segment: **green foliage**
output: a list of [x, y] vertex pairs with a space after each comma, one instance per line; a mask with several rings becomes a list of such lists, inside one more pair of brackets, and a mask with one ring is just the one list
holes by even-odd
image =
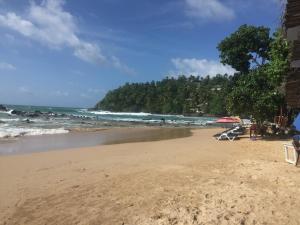
[[[282, 93], [280, 93], [280, 87], [289, 69], [290, 48], [288, 43], [284, 38], [280, 30], [274, 34], [274, 39], [265, 36], [268, 30], [260, 27], [256, 28], [252, 27], [250, 30], [248, 26], [244, 26], [228, 38], [223, 41], [221, 45], [224, 47], [224, 43], [229, 44], [221, 55], [232, 57], [245, 54], [245, 50], [249, 50], [248, 47], [244, 49], [239, 47], [237, 48], [234, 47], [234, 40], [241, 40], [240, 33], [246, 34], [251, 30], [253, 36], [263, 39], [261, 41], [255, 40], [258, 43], [263, 43], [262, 46], [266, 46], [267, 40], [271, 40], [269, 45], [270, 49], [266, 48], [263, 52], [258, 54], [266, 58], [269, 56], [269, 60], [265, 63], [254, 68], [242, 69], [243, 72], [233, 78], [234, 84], [227, 98], [227, 109], [231, 113], [243, 116], [252, 116], [258, 123], [262, 123], [264, 121], [272, 121], [274, 117], [279, 111], [280, 107], [284, 106], [284, 97]], [[230, 55], [229, 46], [233, 44], [234, 54]], [[253, 45], [258, 47], [260, 45]], [[245, 42], [244, 38], [241, 39]]]
[[274, 38], [270, 46], [271, 46], [269, 54], [270, 56], [270, 62], [267, 67], [267, 75], [271, 83], [275, 86], [280, 86], [288, 72], [290, 63], [291, 51], [290, 45], [288, 41], [283, 37], [282, 30], [278, 30], [278, 31], [274, 33]]
[[99, 102], [95, 107], [97, 109], [115, 111], [163, 113], [176, 114], [190, 114], [200, 112], [207, 114], [224, 115], [229, 114], [252, 117], [259, 123], [266, 121], [272, 121], [273, 118], [284, 104], [284, 97], [279, 90], [289, 69], [290, 51], [289, 43], [285, 40], [280, 30], [275, 33], [273, 38], [269, 37], [269, 28], [243, 25], [235, 32], [221, 42], [218, 46], [222, 63], [230, 65], [240, 72], [231, 77], [219, 75], [212, 78], [208, 76], [204, 78], [179, 76], [177, 79], [173, 78], [166, 78], [161, 81], [155, 82], [139, 83], [127, 84], [107, 93], [104, 99]]
[[220, 52], [220, 56], [222, 64], [227, 64], [231, 66], [238, 71], [243, 73], [247, 73], [252, 65], [259, 66], [263, 65], [269, 57], [268, 52], [269, 52], [271, 39], [269, 36], [269, 28], [264, 27], [262, 26], [258, 27], [245, 25], [241, 25], [237, 31], [233, 33], [228, 37], [223, 40], [217, 47]]
[[203, 113], [222, 115], [226, 114], [225, 100], [231, 80], [231, 77], [218, 75], [216, 77], [210, 78], [209, 76], [205, 78], [190, 76], [191, 77], [179, 76], [177, 79], [173, 78], [166, 78], [161, 81], [148, 83], [139, 83], [127, 84], [107, 93], [104, 99], [99, 102], [94, 108], [98, 109], [114, 111], [138, 112], [142, 111], [144, 112], [178, 114], [190, 114], [202, 112]]
[[240, 75], [232, 90], [229, 94], [227, 100], [227, 106], [229, 111], [233, 114], [244, 116], [252, 116], [259, 123], [266, 121], [272, 121], [279, 108], [284, 102], [284, 96], [278, 92], [270, 82], [269, 82], [265, 67], [260, 68], [252, 71], [248, 74]]

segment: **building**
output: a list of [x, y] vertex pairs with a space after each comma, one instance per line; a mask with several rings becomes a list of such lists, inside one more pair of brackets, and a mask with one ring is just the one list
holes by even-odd
[[288, 108], [299, 111], [300, 109], [300, 0], [287, 0], [286, 11], [284, 20], [284, 24], [286, 32], [287, 39], [292, 42], [292, 48], [291, 69], [288, 75], [286, 85], [286, 99]]

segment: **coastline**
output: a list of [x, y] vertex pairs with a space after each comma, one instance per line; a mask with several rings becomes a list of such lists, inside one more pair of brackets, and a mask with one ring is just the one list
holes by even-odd
[[178, 128], [172, 127], [120, 127], [118, 128], [79, 128], [71, 130], [70, 133], [29, 136], [24, 136], [17, 138], [0, 139], [0, 155], [28, 154], [28, 153], [65, 150], [74, 148], [89, 147], [104, 145], [128, 143], [140, 142], [155, 141], [187, 137], [192, 135], [191, 128], [186, 128], [182, 127]]
[[296, 218], [300, 205], [299, 188], [296, 184], [300, 182], [299, 169], [284, 162], [282, 141], [250, 141], [247, 137], [234, 142], [224, 141], [217, 141], [211, 136], [223, 129], [195, 129], [192, 136], [182, 138], [156, 141], [106, 145], [73, 149], [66, 151], [51, 151], [21, 155], [0, 156], [0, 176], [1, 180], [0, 199], [0, 221], [5, 224], [132, 224], [144, 225], [149, 224], [204, 224], [300, 224], [300, 218]]
[[[63, 134], [76, 131], [99, 131], [114, 128], [121, 128], [136, 127], [140, 128], [147, 127], [163, 127], [174, 128], [181, 127], [196, 128], [210, 126], [216, 118], [212, 117], [193, 117], [181, 115], [159, 114], [155, 114], [140, 112], [123, 112], [97, 111], [91, 111], [85, 108], [52, 107], [48, 106], [39, 106], [11, 105], [9, 106], [0, 105], [0, 142], [2, 138], [18, 138], [24, 136], [35, 136], [53, 134]], [[3, 110], [1, 112], [1, 106]]]

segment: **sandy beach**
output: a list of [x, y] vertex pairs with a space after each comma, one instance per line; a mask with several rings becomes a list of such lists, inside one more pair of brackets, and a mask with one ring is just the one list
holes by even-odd
[[283, 145], [284, 141], [251, 141], [246, 137], [233, 142], [225, 141], [217, 141], [211, 136], [221, 129], [193, 129], [193, 136], [167, 140], [86, 147], [62, 151], [51, 151], [20, 155], [0, 156], [0, 224], [60, 224], [135, 225], [231, 224], [247, 225], [252, 224], [300, 224], [299, 210], [300, 206], [300, 169], [284, 162]]

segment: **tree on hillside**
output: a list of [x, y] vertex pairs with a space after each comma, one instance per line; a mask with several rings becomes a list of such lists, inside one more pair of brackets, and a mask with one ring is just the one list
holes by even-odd
[[231, 81], [231, 77], [224, 75], [218, 75], [212, 78], [208, 76], [203, 78], [192, 76], [188, 77], [184, 76], [166, 78], [160, 81], [154, 82], [138, 83], [126, 84], [114, 90], [108, 92], [106, 96], [94, 107], [97, 109], [114, 111], [133, 112], [142, 112], [173, 114], [192, 114], [201, 112], [203, 113], [221, 115], [226, 115], [225, 100], [229, 85]]

